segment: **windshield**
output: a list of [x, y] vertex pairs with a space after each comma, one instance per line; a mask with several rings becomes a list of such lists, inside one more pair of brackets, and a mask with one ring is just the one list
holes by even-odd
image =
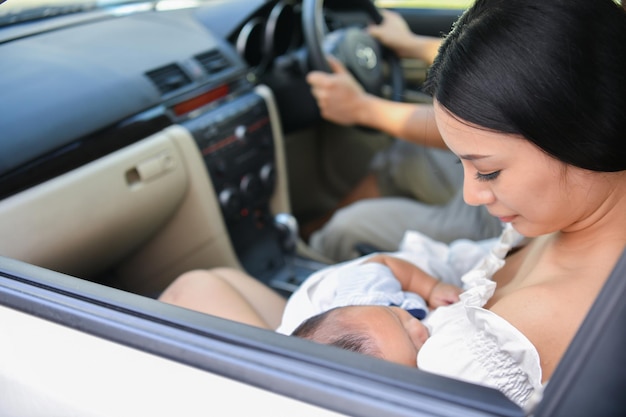
[[142, 5], [147, 8], [153, 7], [155, 2], [132, 0], [43, 0], [0, 0], [0, 27], [3, 27], [74, 14], [85, 12], [106, 7], [134, 7]]
[[115, 9], [117, 13], [129, 13], [135, 11], [154, 9], [166, 9], [190, 7], [202, 2], [204, 0], [0, 0], [0, 27], [26, 22], [28, 22], [98, 9]]
[[154, 1], [138, 0], [6, 0], [3, 2], [0, 0], [0, 14], [10, 10], [14, 11], [45, 7], [72, 6], [79, 6], [84, 7], [86, 6], [94, 8], [133, 3], [154, 3]]

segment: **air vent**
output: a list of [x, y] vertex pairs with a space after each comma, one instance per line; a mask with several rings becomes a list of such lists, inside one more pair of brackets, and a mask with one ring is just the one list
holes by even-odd
[[200, 54], [195, 56], [195, 58], [205, 70], [208, 74], [212, 75], [222, 71], [226, 69], [230, 66], [230, 63], [219, 50], [213, 50], [208, 52]]
[[153, 82], [161, 92], [163, 94], [171, 92], [191, 83], [191, 79], [187, 75], [177, 64], [172, 64], [147, 72], [146, 74]]

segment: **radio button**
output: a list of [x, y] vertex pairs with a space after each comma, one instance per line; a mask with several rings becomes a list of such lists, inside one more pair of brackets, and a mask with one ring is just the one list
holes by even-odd
[[224, 213], [226, 217], [234, 217], [238, 215], [242, 205], [241, 200], [239, 193], [237, 189], [233, 187], [228, 187], [219, 192], [219, 201]]
[[240, 125], [235, 128], [235, 136], [237, 139], [242, 141], [246, 139], [247, 129], [245, 125]]
[[266, 163], [261, 167], [259, 174], [261, 181], [262, 185], [267, 189], [271, 190], [274, 186], [276, 178], [276, 172], [275, 167], [273, 163]]
[[254, 174], [247, 174], [240, 180], [240, 190], [246, 200], [253, 201], [261, 195], [261, 182], [258, 177]]

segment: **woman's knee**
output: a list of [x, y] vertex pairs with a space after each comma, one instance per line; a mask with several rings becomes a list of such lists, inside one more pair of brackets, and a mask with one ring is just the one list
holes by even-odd
[[199, 269], [186, 272], [177, 277], [165, 290], [159, 298], [160, 301], [177, 304], [182, 300], [194, 295], [204, 293], [218, 287], [222, 287], [229, 284], [223, 277], [224, 273], [228, 268], [220, 268], [208, 270]]

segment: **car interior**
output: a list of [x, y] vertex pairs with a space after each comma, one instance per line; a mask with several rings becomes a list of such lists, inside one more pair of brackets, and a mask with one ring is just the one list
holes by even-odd
[[[371, 391], [390, 384], [397, 393], [379, 393], [385, 401], [403, 403], [420, 398], [428, 409], [430, 398], [470, 407], [476, 415], [521, 415], [525, 414], [492, 390], [422, 374], [349, 353], [310, 347], [308, 343], [237, 326], [152, 301], [179, 275], [190, 270], [227, 266], [242, 269], [287, 297], [305, 278], [332, 262], [311, 249], [300, 235], [299, 227], [331, 210], [366, 173], [373, 155], [396, 140], [383, 133], [360, 127], [339, 126], [322, 119], [304, 77], [312, 69], [324, 69], [324, 54], [331, 52], [321, 33], [364, 27], [380, 20], [379, 11], [370, 0], [211, 0], [194, 2], [130, 2], [122, 7], [69, 6], [37, 9], [38, 15], [20, 16], [20, 9], [0, 10], [0, 262], [2, 303], [19, 309], [29, 291], [46, 291], [57, 285], [56, 295], [36, 295], [60, 307], [65, 296], [132, 312], [138, 321], [159, 316], [190, 332], [159, 347], [148, 334], [162, 324], [153, 318], [145, 332], [126, 339], [86, 313], [71, 325], [92, 332], [135, 346], [152, 344], [155, 354], [176, 358], [174, 342], [190, 337], [206, 353], [187, 353], [188, 364], [237, 378], [251, 359], [219, 370], [208, 355], [220, 343], [260, 352], [289, 376], [276, 380], [273, 390], [286, 395], [326, 395], [331, 407], [344, 412], [363, 405]], [[625, 294], [623, 264], [601, 296], [610, 301], [596, 306], [545, 393], [548, 398], [535, 409], [536, 415], [580, 415], [591, 395], [606, 399], [598, 410], [612, 411], [621, 406], [615, 387], [625, 387], [623, 372], [616, 376], [608, 359], [625, 356], [615, 348], [623, 342], [624, 309], [619, 297]], [[371, 88], [380, 96], [424, 103], [430, 99], [419, 90], [428, 70], [426, 63], [387, 55]], [[414, 32], [437, 37], [448, 32], [462, 8], [398, 8]], [[294, 378], [307, 379], [306, 366], [365, 382], [351, 400], [348, 387], [335, 397], [322, 389], [332, 378], [321, 373], [307, 382], [294, 382]], [[247, 382], [262, 387], [268, 374], [249, 374]], [[584, 333], [610, 339], [596, 343], [585, 342]], [[55, 320], [55, 308], [33, 314]], [[405, 413], [373, 407], [367, 412]], [[34, 276], [32, 289], [21, 288]], [[583, 380], [602, 383], [575, 385]]]
[[[244, 6], [234, 1], [169, 11], [150, 11], [108, 18], [97, 11], [58, 17], [87, 21], [37, 34], [37, 25], [4, 28], [2, 42], [4, 90], [0, 174], [0, 234], [12, 237], [1, 242], [0, 254], [95, 282], [154, 298], [177, 276], [189, 270], [225, 266], [241, 268], [280, 291], [291, 292], [306, 275], [330, 262], [308, 248], [298, 235], [297, 226], [328, 211], [366, 173], [373, 154], [394, 140], [378, 132], [339, 126], [323, 121], [303, 77], [309, 69], [306, 57], [309, 41], [321, 50], [320, 39], [306, 40], [302, 28], [303, 5], [292, 1], [248, 2]], [[371, 10], [338, 3], [319, 16], [330, 28], [363, 27], [372, 22]], [[423, 62], [406, 62], [407, 94], [421, 97], [418, 88], [426, 73]], [[416, 13], [432, 27], [425, 33], [444, 34], [460, 11], [444, 10], [438, 24]]]

